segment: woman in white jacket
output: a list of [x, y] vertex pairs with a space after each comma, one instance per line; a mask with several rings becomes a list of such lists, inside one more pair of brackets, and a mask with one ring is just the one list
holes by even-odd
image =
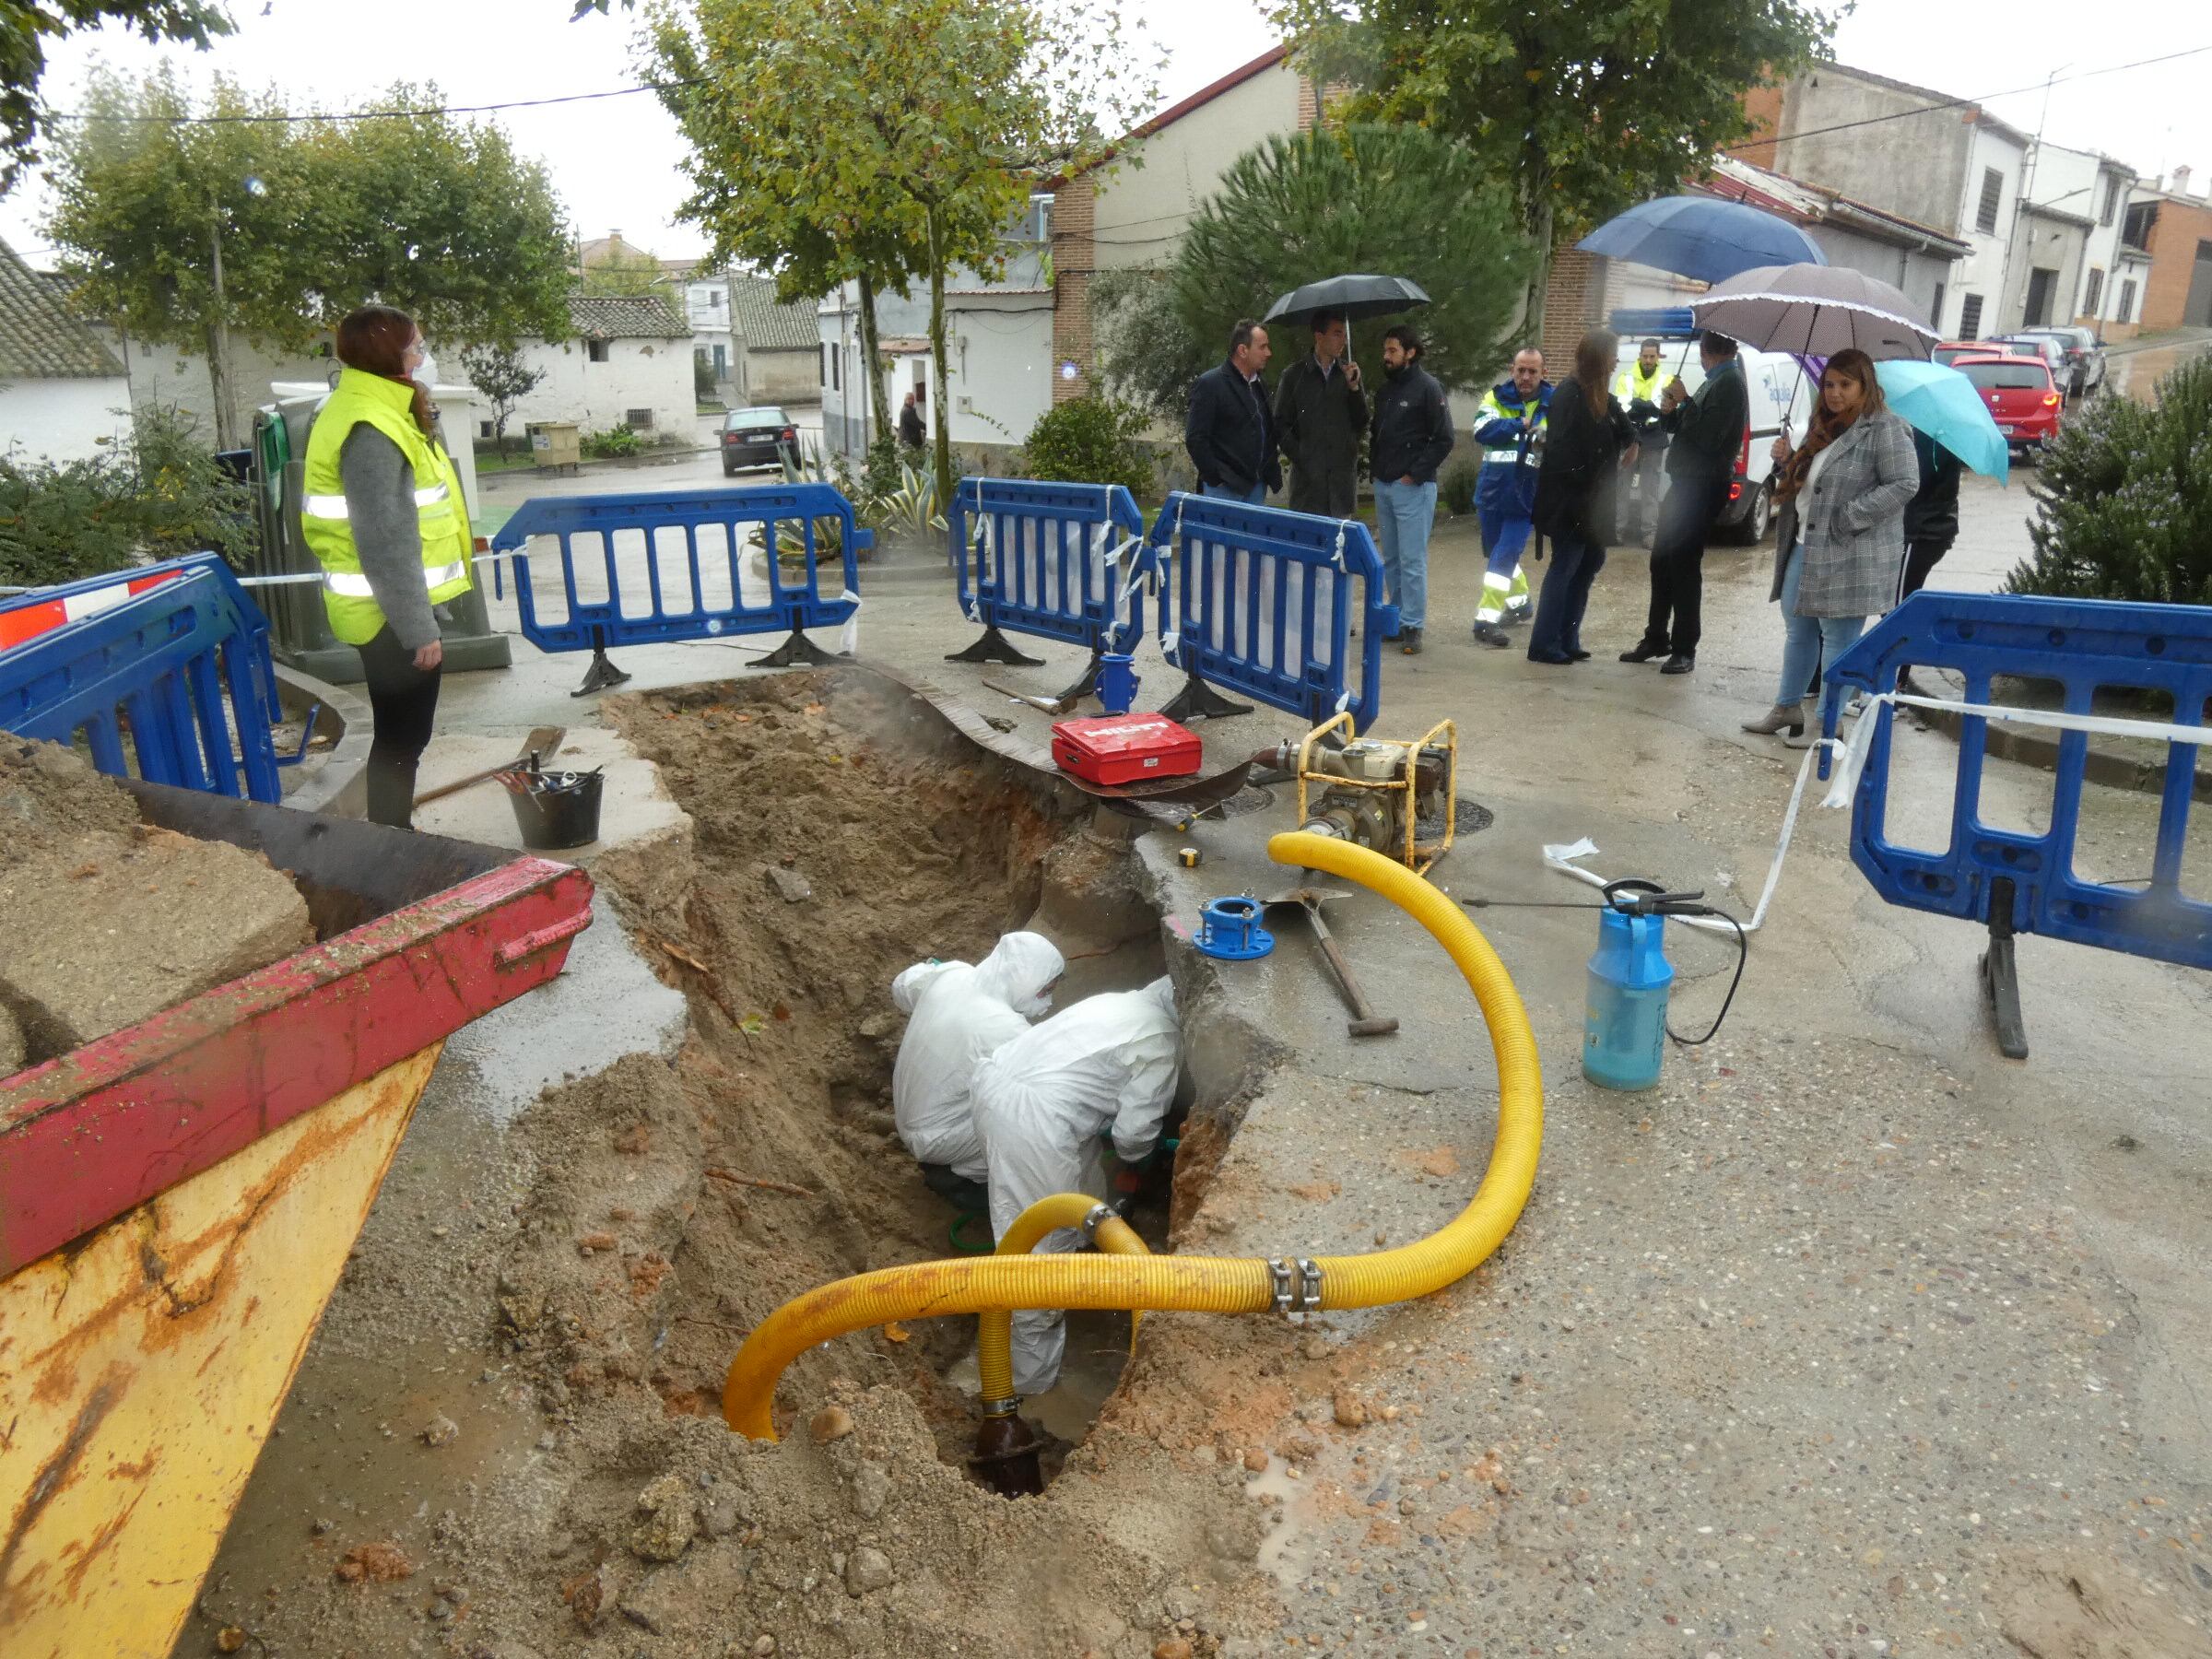
[[910, 1019], [893, 1069], [893, 1100], [897, 1130], [935, 1191], [952, 1198], [960, 1182], [982, 1183], [988, 1175], [983, 1145], [971, 1105], [971, 1088], [978, 1064], [995, 1049], [1030, 1030], [1030, 1022], [1049, 1010], [1052, 992], [1065, 969], [1061, 952], [1038, 933], [1006, 934], [981, 964], [927, 961], [904, 970], [892, 982], [894, 1003]]
[[[977, 1067], [972, 1092], [988, 1159], [991, 1216], [994, 1236], [1002, 1236], [1027, 1207], [1040, 1198], [1065, 1192], [1106, 1194], [1100, 1136], [1111, 1127], [1115, 1153], [1125, 1163], [1140, 1162], [1154, 1151], [1179, 1074], [1180, 1031], [1171, 981], [1164, 976], [1138, 991], [1096, 994], [1040, 1023], [994, 1052]], [[1011, 1354], [1016, 1392], [1025, 1396], [1044, 1393], [1057, 1381], [1065, 1342], [1065, 1318], [1060, 1311], [1018, 1311], [1012, 1315]], [[1037, 1251], [1078, 1251], [1085, 1242], [1080, 1231], [1065, 1228], [1045, 1235]]]

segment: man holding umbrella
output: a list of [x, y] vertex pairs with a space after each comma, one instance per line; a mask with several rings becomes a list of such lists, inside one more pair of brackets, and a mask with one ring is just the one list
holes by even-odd
[[1671, 440], [1666, 466], [1671, 484], [1661, 508], [1650, 558], [1651, 598], [1644, 636], [1620, 661], [1634, 664], [1664, 656], [1663, 674], [1684, 675], [1692, 672], [1701, 630], [1701, 564], [1711, 529], [1724, 505], [1747, 429], [1748, 395], [1735, 339], [1707, 329], [1699, 338], [1705, 380], [1694, 396], [1686, 392], [1678, 376], [1662, 393], [1662, 420]]
[[1279, 378], [1274, 419], [1280, 449], [1290, 466], [1288, 506], [1294, 511], [1339, 519], [1351, 517], [1356, 506], [1358, 449], [1369, 418], [1359, 368], [1346, 354], [1347, 326], [1343, 315], [1324, 311], [1312, 313], [1313, 353], [1291, 365]]

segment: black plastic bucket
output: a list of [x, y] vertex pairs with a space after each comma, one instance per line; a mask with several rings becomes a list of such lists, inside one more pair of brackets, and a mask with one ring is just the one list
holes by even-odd
[[[574, 782], [564, 786], [548, 786], [524, 792], [510, 791], [510, 798], [524, 848], [535, 850], [559, 850], [586, 845], [598, 840], [605, 774], [595, 771], [573, 775]], [[562, 775], [547, 772], [547, 779]]]

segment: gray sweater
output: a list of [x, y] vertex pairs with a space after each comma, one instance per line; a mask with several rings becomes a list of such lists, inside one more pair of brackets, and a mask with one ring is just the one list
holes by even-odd
[[411, 652], [438, 641], [441, 636], [423, 578], [422, 547], [414, 474], [404, 452], [394, 441], [364, 421], [348, 432], [340, 451], [340, 471], [350, 528], [363, 573], [399, 644]]

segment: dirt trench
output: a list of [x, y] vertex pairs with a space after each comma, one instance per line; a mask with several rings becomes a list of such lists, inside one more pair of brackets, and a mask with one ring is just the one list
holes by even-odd
[[[950, 1208], [926, 1190], [894, 1132], [888, 1082], [902, 1023], [888, 999], [891, 976], [924, 956], [975, 958], [1005, 929], [1036, 920], [1071, 957], [1063, 1001], [1160, 972], [1160, 934], [1126, 839], [1094, 824], [1089, 802], [972, 747], [920, 700], [872, 677], [833, 673], [612, 700], [608, 713], [692, 818], [689, 833], [608, 856], [598, 869], [641, 951], [691, 1001], [692, 1034], [673, 1065], [642, 1055], [547, 1095], [526, 1120], [538, 1171], [499, 1284], [496, 1349], [518, 1360], [551, 1428], [528, 1466], [510, 1472], [446, 1535], [439, 1571], [469, 1590], [457, 1612], [411, 1585], [435, 1650], [508, 1659], [560, 1654], [1149, 1654], [1163, 1639], [1219, 1653], [1219, 1630], [1177, 1629], [1200, 1584], [1218, 1605], [1252, 1579], [1261, 1524], [1228, 1464], [1199, 1482], [1148, 1434], [1112, 1430], [1047, 1459], [1072, 1472], [1040, 1499], [1010, 1503], [973, 1483], [962, 1463], [975, 1430], [971, 1398], [945, 1377], [973, 1348], [972, 1319], [925, 1320], [852, 1334], [800, 1359], [779, 1388], [781, 1445], [755, 1445], [727, 1432], [719, 1416], [722, 1375], [747, 1331], [791, 1297], [853, 1272], [946, 1255]], [[1126, 1344], [1124, 1316], [1095, 1315], [1071, 1334], [1071, 1354]]]

